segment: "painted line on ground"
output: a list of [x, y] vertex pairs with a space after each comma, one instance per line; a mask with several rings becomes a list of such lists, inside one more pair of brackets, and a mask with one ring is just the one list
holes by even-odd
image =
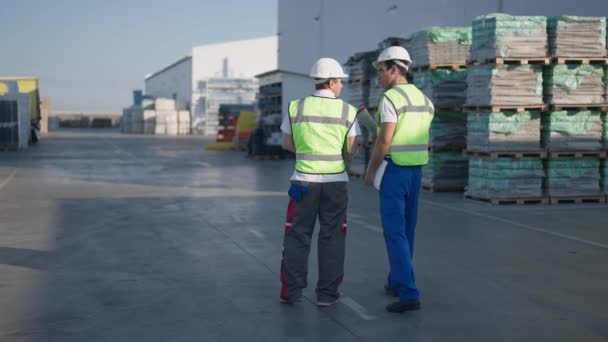
[[357, 219], [351, 219], [353, 218], [349, 219], [349, 223], [354, 223], [364, 228], [374, 232], [381, 233], [382, 235], [383, 231], [381, 228], [369, 224], [361, 220]]
[[357, 314], [364, 320], [373, 320], [377, 318], [376, 316], [370, 315], [364, 307], [358, 303], [353, 299], [349, 297], [344, 297], [340, 299], [340, 302], [344, 304]]
[[2, 190], [14, 177], [16, 175], [17, 169], [14, 169], [5, 180], [0, 183], [0, 190]]
[[205, 167], [209, 167], [212, 166], [208, 163], [199, 161], [195, 161], [194, 164]]
[[487, 214], [484, 214], [469, 210], [465, 209], [460, 209], [426, 200], [420, 200], [420, 202], [430, 205], [475, 216], [509, 224], [517, 227], [562, 238], [589, 245], [601, 248], [608, 249], [608, 245], [568, 235], [529, 225], [495, 216]]
[[249, 229], [250, 232], [254, 235], [260, 239], [264, 240], [265, 239], [265, 235], [262, 233], [254, 229]]

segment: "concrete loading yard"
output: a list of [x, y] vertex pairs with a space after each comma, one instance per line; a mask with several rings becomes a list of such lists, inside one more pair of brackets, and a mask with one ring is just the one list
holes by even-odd
[[[358, 181], [350, 182], [349, 225], [343, 302], [322, 311], [316, 307], [310, 287], [299, 305], [290, 308], [278, 303], [278, 275], [286, 200], [285, 190], [293, 161], [251, 161], [238, 152], [201, 151], [201, 138], [155, 138], [85, 130], [53, 133], [43, 144], [19, 154], [6, 154], [0, 161], [0, 202], [2, 245], [0, 249], [0, 335], [2, 341], [182, 341], [294, 340], [369, 341], [400, 339], [405, 328], [417, 342], [448, 338], [453, 341], [496, 340], [606, 341], [607, 335], [608, 274], [605, 266], [608, 261], [608, 210], [602, 204], [546, 206], [499, 206], [462, 200], [462, 195], [439, 193], [422, 194], [415, 265], [425, 300], [421, 312], [391, 317], [383, 308], [390, 300], [381, 292], [387, 267], [375, 192]], [[315, 282], [316, 250], [311, 251], [309, 282]], [[292, 330], [294, 320], [298, 320], [298, 332]]]

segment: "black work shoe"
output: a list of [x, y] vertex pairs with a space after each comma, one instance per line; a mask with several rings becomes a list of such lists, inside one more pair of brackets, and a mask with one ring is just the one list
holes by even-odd
[[391, 288], [387, 285], [385, 285], [384, 288], [385, 294], [391, 297], [399, 297], [399, 293], [395, 290]]
[[421, 306], [419, 300], [402, 300], [388, 305], [386, 308], [387, 311], [395, 313], [402, 313], [406, 311], [408, 311], [419, 310]]
[[303, 299], [300, 297], [294, 300], [287, 299], [289, 298], [280, 297], [280, 303], [285, 304], [293, 304], [297, 302], [299, 302]]

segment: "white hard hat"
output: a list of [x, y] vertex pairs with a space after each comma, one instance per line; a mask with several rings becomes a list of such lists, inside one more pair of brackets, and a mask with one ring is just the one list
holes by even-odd
[[323, 83], [326, 79], [335, 78], [346, 78], [349, 76], [344, 73], [342, 68], [340, 64], [334, 59], [330, 58], [321, 58], [312, 65], [309, 75], [310, 77], [323, 80]]
[[[390, 60], [394, 60], [396, 64], [408, 69], [408, 67], [412, 62], [412, 61], [408, 52], [406, 49], [400, 46], [391, 46], [382, 51], [377, 60], [371, 64], [376, 68], [380, 62], [382, 62]], [[399, 61], [404, 61], [405, 63], [401, 62]]]

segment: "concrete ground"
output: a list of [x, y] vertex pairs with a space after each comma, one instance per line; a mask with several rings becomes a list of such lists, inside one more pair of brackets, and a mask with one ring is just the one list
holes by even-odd
[[279, 267], [288, 182], [294, 161], [251, 161], [240, 152], [207, 151], [201, 138], [170, 138], [122, 135], [114, 131], [59, 131], [25, 152], [0, 153], [0, 341], [434, 341], [608, 341], [608, 205], [496, 206], [463, 200], [460, 194], [422, 194], [415, 257], [416, 274], [422, 297], [423, 310], [399, 315], [387, 313], [383, 308], [392, 301], [381, 291], [387, 274], [387, 260], [379, 221], [377, 193], [356, 180], [350, 182], [349, 227], [343, 300], [337, 305], [322, 309], [315, 307], [316, 249], [311, 252], [309, 282], [304, 301], [292, 306], [279, 304]]

